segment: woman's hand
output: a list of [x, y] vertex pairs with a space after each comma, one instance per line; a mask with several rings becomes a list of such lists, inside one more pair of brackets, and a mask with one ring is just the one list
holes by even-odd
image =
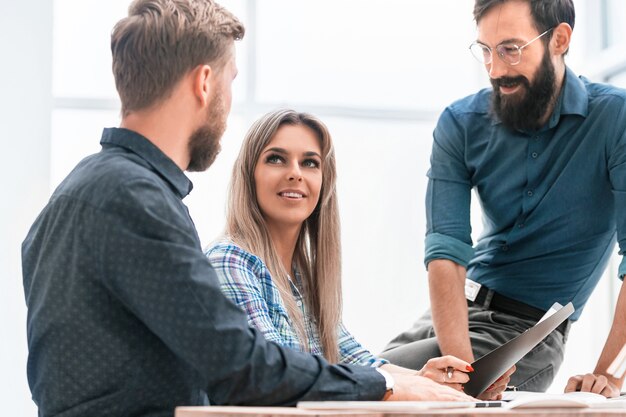
[[450, 355], [441, 357], [430, 359], [422, 369], [418, 371], [401, 367], [395, 365], [389, 364], [382, 365], [381, 368], [392, 374], [396, 378], [398, 374], [405, 374], [424, 377], [440, 384], [445, 385], [458, 391], [462, 391], [462, 384], [466, 383], [469, 379], [467, 372], [474, 371], [469, 363]]
[[[473, 372], [472, 366], [467, 362], [453, 356], [448, 355], [431, 359], [424, 366], [421, 370], [416, 371], [390, 364], [381, 365], [381, 368], [391, 373], [395, 381], [400, 380], [404, 377], [410, 377], [419, 376], [427, 378], [434, 382], [461, 392], [463, 391], [463, 384], [469, 381], [471, 372]], [[502, 399], [502, 393], [506, 388], [510, 381], [510, 377], [515, 371], [517, 367], [513, 366], [481, 394], [477, 398], [483, 400], [498, 400]], [[448, 390], [439, 391], [433, 390], [432, 385], [422, 382], [418, 385], [426, 390], [425, 395], [433, 395], [440, 399], [450, 395]], [[394, 400], [413, 394], [403, 394], [401, 390], [398, 396], [392, 396]], [[464, 399], [471, 398], [462, 393]]]
[[420, 375], [428, 378], [434, 381], [460, 391], [463, 389], [463, 384], [469, 381], [469, 377], [466, 373], [474, 371], [469, 363], [451, 355], [439, 357], [430, 359], [418, 373]]

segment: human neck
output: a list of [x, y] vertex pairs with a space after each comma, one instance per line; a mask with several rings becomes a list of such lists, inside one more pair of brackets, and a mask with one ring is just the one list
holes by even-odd
[[269, 234], [275, 249], [284, 269], [291, 277], [292, 273], [293, 257], [298, 237], [301, 229], [301, 225], [295, 226], [272, 226], [268, 225]]
[[561, 93], [565, 77], [565, 65], [563, 61], [561, 61], [557, 64], [555, 64], [555, 85], [554, 96], [553, 96], [546, 112], [543, 117], [540, 121], [540, 125], [543, 126], [547, 123], [553, 113], [555, 109], [556, 104]]
[[183, 172], [187, 169], [190, 160], [189, 145], [189, 140], [193, 130], [193, 121], [190, 116], [191, 111], [187, 111], [187, 107], [174, 97], [152, 107], [132, 112], [124, 117], [121, 122], [120, 127], [135, 131], [145, 137], [156, 146], [178, 166]]

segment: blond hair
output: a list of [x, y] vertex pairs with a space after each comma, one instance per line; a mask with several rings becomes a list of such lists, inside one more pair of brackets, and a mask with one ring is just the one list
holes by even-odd
[[122, 103], [122, 113], [125, 117], [131, 112], [147, 108], [168, 97], [180, 79], [198, 65], [212, 64], [218, 72], [229, 57], [231, 43], [244, 37], [245, 29], [235, 16], [212, 0], [134, 0], [129, 7], [128, 15], [116, 24], [111, 35], [112, 67], [116, 85]]
[[257, 199], [254, 176], [256, 165], [262, 151], [272, 139], [282, 125], [301, 125], [310, 128], [319, 139], [322, 152], [322, 183], [319, 201], [312, 214], [304, 221], [297, 240], [293, 260], [302, 278], [304, 296], [308, 309], [312, 313], [325, 357], [331, 362], [338, 362], [338, 349], [337, 332], [341, 317], [342, 304], [341, 287], [341, 260], [340, 227], [337, 203], [335, 155], [331, 137], [325, 125], [314, 116], [289, 110], [279, 110], [267, 114], [255, 122], [248, 131], [233, 169], [229, 193], [226, 235], [244, 249], [260, 257], [266, 265], [279, 291], [303, 348], [307, 350], [308, 341], [301, 312], [297, 306], [291, 290], [288, 275], [278, 256], [270, 236]]

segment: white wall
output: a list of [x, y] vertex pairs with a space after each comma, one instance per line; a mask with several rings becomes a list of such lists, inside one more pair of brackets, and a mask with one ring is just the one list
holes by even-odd
[[3, 59], [0, 68], [0, 118], [2, 151], [0, 155], [0, 187], [2, 194], [0, 201], [0, 299], [0, 328], [2, 335], [0, 346], [0, 401], [4, 415], [19, 416], [36, 415], [35, 407], [30, 398], [26, 378], [26, 356], [25, 303], [22, 288], [20, 257], [20, 244], [34, 218], [47, 199], [49, 192], [51, 85], [52, 29], [52, 3], [48, 0], [35, 0], [26, 2], [14, 1], [3, 3], [0, 15], [0, 35]]
[[[375, 353], [391, 338], [407, 327], [428, 306], [427, 283], [422, 261], [425, 224], [423, 204], [432, 132], [437, 115], [446, 104], [487, 84], [483, 69], [468, 56], [467, 45], [475, 38], [470, 3], [456, 0], [369, 0], [262, 1], [224, 0], [224, 4], [235, 11], [251, 29], [237, 49], [240, 74], [235, 83], [235, 102], [220, 157], [207, 173], [193, 174], [194, 192], [186, 199], [205, 245], [219, 234], [223, 225], [226, 184], [244, 132], [254, 118], [271, 108], [287, 105], [317, 113], [328, 124], [337, 146], [340, 208], [343, 224], [345, 321], [356, 336]], [[0, 284], [0, 327], [6, 335], [0, 345], [0, 397], [7, 415], [35, 415], [26, 380], [25, 304], [21, 283], [19, 246], [35, 216], [43, 206], [51, 190], [82, 157], [99, 149], [98, 141], [102, 127], [120, 123], [110, 69], [109, 34], [113, 23], [123, 14], [128, 0], [38, 0], [29, 2], [12, 2], [0, 12], [0, 35], [6, 48], [0, 71], [1, 88], [0, 109], [3, 147], [0, 182], [5, 195], [0, 202], [0, 263], [4, 278]], [[561, 390], [569, 373], [591, 371], [609, 327], [616, 279], [603, 279], [580, 322], [572, 330], [565, 363], [552, 389]], [[588, 29], [586, 17], [592, 14], [597, 0], [577, 0], [578, 21], [569, 62], [574, 69], [585, 74], [597, 31]], [[257, 19], [252, 21], [245, 6], [256, 5]], [[53, 61], [51, 33], [56, 41]], [[475, 231], [480, 231], [480, 220], [476, 217]], [[56, 26], [53, 31], [53, 3]]]

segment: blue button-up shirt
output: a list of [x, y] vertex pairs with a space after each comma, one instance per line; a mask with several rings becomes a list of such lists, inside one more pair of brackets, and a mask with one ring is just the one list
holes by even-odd
[[[592, 83], [567, 69], [563, 87], [551, 117], [541, 130], [529, 132], [513, 131], [500, 123], [490, 111], [491, 89], [486, 89], [454, 103], [443, 112], [435, 129], [427, 196], [426, 264], [433, 259], [448, 259], [467, 267], [468, 277], [506, 296], [547, 311], [553, 302], [565, 303], [572, 301], [576, 309], [572, 319], [577, 319], [606, 266], [617, 236], [621, 255], [626, 248], [626, 107], [626, 91], [607, 85]], [[475, 190], [483, 211], [484, 232], [472, 248], [470, 217], [471, 189]], [[618, 270], [620, 276], [626, 273], [626, 263], [623, 259]]]

